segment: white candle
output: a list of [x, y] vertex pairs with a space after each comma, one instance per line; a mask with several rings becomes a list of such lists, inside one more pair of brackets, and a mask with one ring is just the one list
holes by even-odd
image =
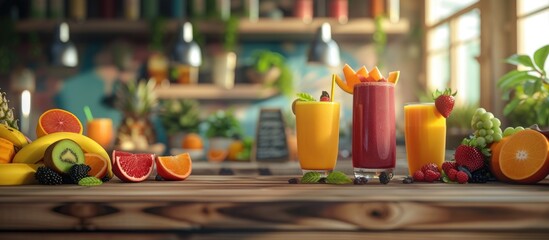
[[26, 90], [24, 90], [21, 95], [21, 109], [22, 113], [21, 124], [22, 132], [27, 135], [28, 134], [29, 122], [29, 118], [31, 107], [31, 96], [30, 91]]

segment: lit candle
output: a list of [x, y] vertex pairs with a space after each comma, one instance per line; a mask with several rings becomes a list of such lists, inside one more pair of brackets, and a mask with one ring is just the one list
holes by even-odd
[[28, 134], [29, 126], [29, 118], [31, 107], [31, 96], [30, 91], [26, 90], [24, 90], [21, 95], [21, 109], [22, 113], [21, 124], [22, 132], [27, 135]]

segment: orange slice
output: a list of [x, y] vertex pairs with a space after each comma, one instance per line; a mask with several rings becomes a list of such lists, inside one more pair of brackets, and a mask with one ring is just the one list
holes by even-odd
[[225, 160], [228, 154], [228, 151], [223, 149], [210, 149], [207, 153], [207, 160], [211, 162], [221, 162]]
[[356, 72], [347, 64], [345, 64], [344, 68], [343, 66], [343, 71], [347, 85], [353, 88], [356, 83], [360, 82], [358, 78], [358, 76], [356, 76]]
[[91, 170], [88, 173], [89, 176], [93, 176], [98, 178], [100, 179], [104, 177], [107, 173], [108, 163], [109, 160], [106, 159], [97, 154], [91, 153], [86, 153], [84, 154], [85, 160], [85, 164], [89, 166], [90, 166]]
[[353, 87], [352, 87], [342, 81], [342, 80], [338, 75], [334, 75], [336, 76], [335, 79], [338, 86], [344, 91], [350, 94], [353, 94], [354, 84]]
[[357, 75], [361, 75], [365, 78], [368, 78], [369, 74], [369, 73], [365, 66], [362, 66], [356, 73]]
[[536, 183], [544, 179], [549, 173], [549, 143], [543, 134], [533, 130], [527, 129], [510, 136], [503, 139], [492, 147], [492, 151], [491, 166], [495, 176], [500, 180], [515, 183], [529, 184]]
[[160, 156], [155, 159], [157, 169], [157, 173], [165, 180], [173, 180], [178, 181], [185, 180], [191, 174], [192, 170], [192, 161], [190, 156], [188, 153], [185, 153], [174, 156]]
[[399, 79], [399, 77], [400, 71], [392, 71], [394, 72], [390, 72], [387, 80], [392, 83], [397, 84], [397, 83]]
[[373, 68], [370, 72], [371, 73], [369, 73], [372, 78], [377, 81], [381, 80], [383, 77], [379, 70], [376, 65], [376, 67]]

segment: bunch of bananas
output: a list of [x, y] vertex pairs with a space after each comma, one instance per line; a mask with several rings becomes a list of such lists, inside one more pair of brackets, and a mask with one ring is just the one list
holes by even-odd
[[[85, 135], [69, 132], [59, 132], [48, 134], [39, 138], [32, 142], [25, 137], [26, 136], [16, 129], [0, 123], [0, 138], [4, 138], [13, 144], [14, 149], [18, 150], [10, 161], [6, 164], [0, 164], [0, 185], [18, 185], [35, 183], [34, 174], [36, 170], [41, 164], [42, 159], [46, 150], [51, 144], [63, 139], [70, 139], [78, 143], [84, 152], [97, 154], [106, 159], [110, 159], [109, 155], [103, 147], [99, 144]], [[108, 169], [107, 174], [110, 179], [113, 175], [111, 162], [108, 161]]]

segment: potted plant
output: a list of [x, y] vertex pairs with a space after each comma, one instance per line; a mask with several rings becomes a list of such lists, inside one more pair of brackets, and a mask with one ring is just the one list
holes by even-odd
[[156, 139], [153, 125], [150, 119], [151, 114], [157, 105], [157, 97], [154, 91], [155, 81], [139, 81], [139, 84], [134, 81], [130, 81], [120, 85], [116, 92], [116, 98], [115, 107], [123, 113], [123, 119], [118, 129], [115, 145], [122, 150], [126, 150], [130, 151], [147, 149], [151, 144], [155, 143]]
[[503, 91], [503, 100], [508, 101], [502, 113], [509, 119], [511, 125], [518, 126], [528, 126], [536, 124], [541, 128], [545, 128], [549, 127], [549, 81], [546, 70], [544, 66], [546, 62], [549, 51], [549, 45], [546, 45], [534, 52], [533, 58], [527, 55], [521, 55], [515, 54], [506, 59], [506, 62], [518, 66], [522, 67], [518, 70], [512, 70], [500, 78], [497, 85]]
[[219, 110], [208, 117], [206, 121], [207, 125], [206, 137], [209, 139], [210, 149], [221, 149], [226, 150], [229, 146], [233, 139], [241, 135], [241, 129], [240, 124], [238, 120], [234, 115], [232, 111], [225, 111]]
[[251, 82], [264, 84], [267, 86], [274, 86], [278, 88], [280, 92], [287, 96], [291, 96], [293, 91], [292, 74], [289, 68], [285, 62], [285, 58], [281, 54], [267, 50], [261, 50], [253, 53], [253, 61], [254, 63], [250, 69], [246, 73]]
[[198, 101], [189, 99], [169, 99], [161, 102], [158, 114], [162, 125], [164, 128], [169, 138], [169, 144], [171, 148], [176, 147], [182, 140], [185, 133], [197, 133], [201, 121], [199, 117], [200, 114]]

